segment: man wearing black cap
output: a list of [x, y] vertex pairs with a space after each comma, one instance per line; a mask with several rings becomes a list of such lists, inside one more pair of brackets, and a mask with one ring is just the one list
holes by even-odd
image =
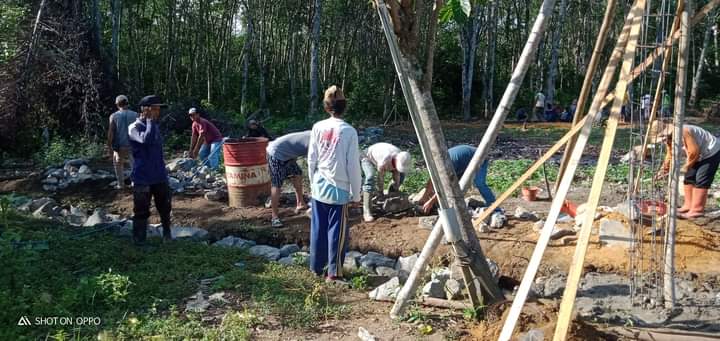
[[161, 107], [167, 107], [157, 95], [143, 97], [139, 104], [141, 112], [136, 121], [129, 126], [129, 138], [134, 160], [132, 173], [134, 213], [133, 222], [133, 240], [137, 246], [144, 244], [146, 238], [151, 198], [154, 198], [156, 208], [160, 215], [163, 228], [163, 240], [167, 241], [171, 240], [170, 218], [171, 210], [171, 194], [168, 184], [168, 179], [163, 154], [163, 142], [158, 123]]

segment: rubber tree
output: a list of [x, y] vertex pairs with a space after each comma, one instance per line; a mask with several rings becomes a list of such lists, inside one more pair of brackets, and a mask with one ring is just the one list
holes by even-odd
[[322, 0], [314, 0], [314, 13], [312, 19], [311, 49], [310, 64], [310, 106], [308, 116], [309, 117], [317, 112], [319, 80], [319, 61], [320, 29], [322, 9]]
[[556, 88], [555, 86], [558, 72], [559, 56], [559, 51], [563, 27], [567, 11], [567, 0], [561, 0], [560, 5], [556, 28], [553, 34], [551, 52], [551, 59], [546, 80], [545, 92], [547, 104], [555, 101], [555, 92]]
[[482, 14], [481, 7], [479, 2], [475, 2], [471, 10], [469, 18], [465, 20], [459, 31], [459, 39], [462, 52], [462, 105], [463, 119], [468, 122], [471, 117], [471, 102], [476, 53], [478, 45], [478, 39], [482, 24]]
[[710, 41], [713, 31], [714, 23], [718, 17], [714, 16], [708, 16], [708, 22], [703, 39], [703, 43], [697, 63], [696, 70], [693, 78], [689, 101], [688, 106], [692, 108], [696, 106], [698, 97], [698, 89], [701, 81], [705, 66], [706, 62], [707, 55], [707, 51], [709, 47]]

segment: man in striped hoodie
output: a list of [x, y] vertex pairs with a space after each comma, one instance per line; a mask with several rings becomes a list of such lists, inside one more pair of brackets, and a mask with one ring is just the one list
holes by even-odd
[[324, 109], [331, 117], [315, 124], [311, 131], [307, 157], [312, 196], [312, 206], [310, 248], [310, 268], [318, 275], [326, 274], [326, 280], [332, 281], [342, 277], [342, 271], [349, 233], [347, 205], [351, 202], [359, 202], [361, 191], [361, 172], [357, 131], [342, 119], [347, 104], [341, 88], [332, 86], [325, 91], [324, 101]]

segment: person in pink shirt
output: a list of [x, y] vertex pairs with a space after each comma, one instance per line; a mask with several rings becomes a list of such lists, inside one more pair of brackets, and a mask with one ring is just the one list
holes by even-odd
[[206, 119], [202, 118], [196, 108], [189, 109], [189, 115], [192, 121], [192, 131], [191, 144], [189, 154], [192, 159], [198, 157], [201, 161], [206, 162], [209, 168], [215, 170], [219, 167], [220, 149], [223, 144], [223, 136], [215, 125]]

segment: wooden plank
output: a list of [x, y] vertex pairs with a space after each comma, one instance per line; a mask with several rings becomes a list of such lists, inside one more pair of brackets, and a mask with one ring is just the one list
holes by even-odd
[[495, 202], [482, 212], [475, 220], [478, 221], [482, 221], [486, 219], [506, 200], [527, 180], [546, 162], [556, 153], [573, 137], [577, 135], [581, 130], [588, 117], [588, 115], [579, 121], [577, 125], [573, 126], [571, 130], [567, 132], [564, 136], [549, 149], [532, 165], [503, 193], [497, 198]]
[[[649, 144], [652, 124], [656, 119], [658, 108], [661, 104], [662, 96], [662, 90], [664, 86], [666, 78], [666, 74], [670, 64], [672, 47], [665, 49], [663, 63], [659, 77], [654, 99], [651, 111], [651, 115], [648, 121], [645, 135], [642, 143], [641, 152], [639, 156], [641, 161], [638, 165], [637, 175], [638, 175], [633, 186], [632, 195], [636, 194], [639, 190], [642, 178], [643, 167], [648, 144]], [[670, 35], [672, 37], [679, 28], [680, 22], [680, 17], [684, 8], [684, 1], [678, 1], [675, 19], [674, 19]]]
[[568, 166], [556, 193], [546, 220], [516, 295], [498, 340], [509, 341], [528, 295], [556, 222], [578, 166], [592, 129], [594, 119], [600, 115], [600, 105], [614, 77], [616, 68], [624, 54], [626, 44], [629, 37], [630, 28], [634, 18], [632, 10], [627, 16], [623, 30], [611, 56], [602, 78], [592, 105], [589, 111], [589, 118], [585, 122], [572, 153]]
[[681, 151], [683, 147], [683, 128], [686, 106], [687, 68], [689, 53], [690, 30], [688, 26], [689, 14], [692, 9], [692, 1], [688, 1], [681, 15], [680, 40], [678, 50], [678, 58], [675, 93], [675, 101], [674, 106], [675, 110], [673, 140], [672, 145], [672, 158], [673, 162], [669, 176], [670, 180], [669, 207], [669, 212], [667, 216], [667, 229], [663, 278], [664, 290], [663, 294], [665, 307], [669, 309], [673, 308], [675, 304], [675, 251], [675, 237], [677, 226], [677, 214], [680, 168]]
[[[607, 40], [609, 29], [612, 24], [617, 0], [608, 0], [602, 25], [601, 25], [588, 68], [584, 80], [576, 107], [573, 119], [573, 126], [577, 125], [586, 112], [585, 107], [592, 88], [593, 79]], [[561, 179], [564, 173], [569, 160], [571, 151], [575, 145], [576, 137], [573, 137], [565, 148], [558, 172], [555, 185], [556, 192]]]
[[572, 313], [579, 284], [583, 269], [585, 257], [595, 217], [594, 213], [597, 209], [605, 180], [623, 104], [623, 96], [627, 89], [632, 69], [639, 36], [643, 20], [643, 15], [647, 0], [637, 0], [631, 11], [634, 17], [620, 75], [620, 79], [615, 88], [616, 99], [611, 110], [611, 114], [607, 123], [605, 135], [598, 160], [587, 204], [585, 218], [580, 232], [575, 251], [568, 275], [567, 281], [562, 300], [554, 336], [554, 341], [565, 341], [572, 318]]

